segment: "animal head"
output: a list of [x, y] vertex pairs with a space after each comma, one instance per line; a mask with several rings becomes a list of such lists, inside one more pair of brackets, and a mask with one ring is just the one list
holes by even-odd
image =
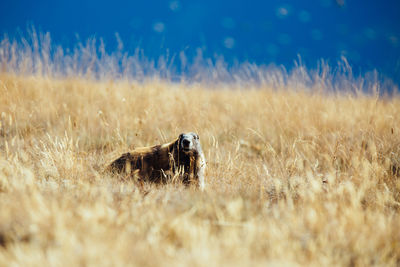
[[201, 152], [201, 149], [200, 142], [198, 134], [197, 134], [193, 132], [188, 132], [190, 133], [183, 133], [179, 135], [178, 142], [179, 150], [185, 153], [192, 153]]

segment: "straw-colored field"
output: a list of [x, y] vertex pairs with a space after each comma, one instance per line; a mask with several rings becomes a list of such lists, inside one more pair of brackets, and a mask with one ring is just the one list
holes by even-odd
[[[0, 266], [122, 266], [127, 264], [137, 266], [310, 266], [357, 266], [376, 265], [399, 266], [400, 257], [400, 97], [378, 99], [374, 96], [318, 93], [289, 88], [245, 88], [233, 85], [218, 85], [213, 88], [200, 84], [171, 83], [154, 80], [141, 83], [108, 81], [98, 82], [83, 78], [53, 79], [38, 75], [26, 76], [2, 73], [0, 80]], [[146, 184], [145, 192], [138, 190], [133, 181], [123, 181], [102, 172], [103, 166], [118, 154], [135, 147], [158, 144], [172, 140], [185, 130], [199, 133], [208, 164], [205, 192], [175, 184], [160, 186]]]

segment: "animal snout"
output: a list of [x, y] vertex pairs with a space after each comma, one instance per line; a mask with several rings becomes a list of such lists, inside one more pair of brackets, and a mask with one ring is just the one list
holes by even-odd
[[190, 145], [190, 140], [184, 139], [182, 142], [183, 146], [185, 147], [189, 147]]

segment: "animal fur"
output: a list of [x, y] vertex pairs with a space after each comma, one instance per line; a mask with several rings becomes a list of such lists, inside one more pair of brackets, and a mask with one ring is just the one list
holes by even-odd
[[160, 182], [165, 182], [173, 176], [179, 174], [183, 183], [187, 185], [193, 182], [197, 183], [201, 189], [204, 189], [204, 173], [206, 165], [205, 159], [200, 144], [198, 135], [194, 133], [182, 134], [172, 142], [155, 146], [138, 148], [130, 152], [123, 154], [109, 165], [108, 169], [115, 173], [124, 173], [131, 176], [137, 175], [141, 181]]

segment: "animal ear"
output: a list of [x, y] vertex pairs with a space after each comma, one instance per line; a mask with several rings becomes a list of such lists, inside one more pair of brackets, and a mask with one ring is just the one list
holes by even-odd
[[191, 133], [194, 138], [194, 139], [198, 140], [199, 139], [199, 135], [196, 133], [193, 132]]
[[184, 134], [185, 133], [181, 133], [178, 138], [180, 140], [183, 138]]

